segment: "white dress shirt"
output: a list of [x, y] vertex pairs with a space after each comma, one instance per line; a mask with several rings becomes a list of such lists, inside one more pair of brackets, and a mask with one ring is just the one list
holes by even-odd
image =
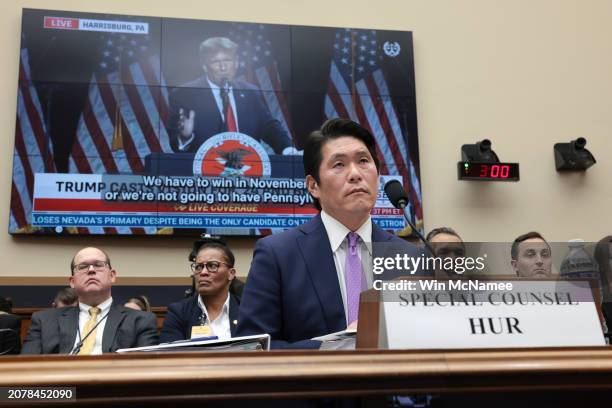
[[[98, 314], [96, 322], [100, 322], [96, 328], [96, 337], [93, 349], [91, 355], [97, 355], [102, 354], [102, 344], [105, 325], [107, 320], [106, 316], [109, 312], [113, 300], [111, 297], [97, 306], [102, 311]], [[88, 310], [92, 307], [83, 303], [79, 303], [79, 327], [73, 347], [73, 350], [80, 341], [82, 341], [88, 333], [83, 332], [86, 324], [91, 317]]]
[[206, 318], [205, 324], [207, 324], [210, 326], [212, 335], [217, 336], [219, 340], [231, 339], [231, 336], [229, 310], [229, 303], [230, 297], [229, 293], [223, 305], [222, 309], [220, 313], [215, 319], [216, 320], [211, 321], [205, 305], [201, 297], [202, 296], [198, 296], [198, 304], [204, 314], [205, 314]]
[[[346, 319], [348, 320], [345, 269], [346, 257], [348, 246], [347, 234], [351, 231], [341, 223], [323, 211], [321, 211], [321, 218], [324, 225], [330, 242], [339, 283]], [[371, 217], [369, 217], [360, 228], [355, 232], [359, 236], [358, 245], [359, 249], [358, 254], [362, 264], [366, 285], [368, 289], [372, 287], [373, 281], [371, 270], [372, 272], [372, 224]]]

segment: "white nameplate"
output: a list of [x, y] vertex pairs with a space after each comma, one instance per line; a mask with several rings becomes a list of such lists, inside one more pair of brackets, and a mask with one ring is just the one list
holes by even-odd
[[[393, 349], [437, 349], [525, 347], [600, 346], [606, 345], [602, 332], [601, 324], [588, 282], [546, 281], [504, 281], [506, 285], [499, 285], [500, 290], [474, 290], [482, 283], [492, 283], [496, 281], [479, 281], [477, 285], [470, 285], [468, 290], [448, 290], [448, 285], [436, 289], [432, 286], [423, 288], [422, 281], [411, 281], [417, 283], [400, 290], [389, 290], [382, 292], [379, 347]], [[448, 280], [437, 283], [447, 284]]]

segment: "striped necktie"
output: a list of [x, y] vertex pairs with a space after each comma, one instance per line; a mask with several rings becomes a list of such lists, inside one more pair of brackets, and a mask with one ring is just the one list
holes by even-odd
[[358, 319], [359, 302], [360, 294], [362, 290], [362, 282], [363, 268], [358, 253], [358, 248], [357, 244], [359, 235], [351, 231], [347, 236], [348, 244], [345, 267], [345, 276], [348, 316], [347, 326]]
[[97, 307], [91, 307], [89, 310], [90, 318], [87, 322], [85, 326], [83, 331], [83, 335], [88, 337], [84, 341], [78, 353], [80, 355], [90, 355], [92, 352], [95, 344], [96, 338], [97, 326], [96, 326], [98, 314], [102, 311]]

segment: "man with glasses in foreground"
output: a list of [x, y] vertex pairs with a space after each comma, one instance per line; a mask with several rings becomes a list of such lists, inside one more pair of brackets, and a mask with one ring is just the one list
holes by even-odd
[[230, 292], [230, 286], [235, 277], [235, 271], [234, 267], [235, 259], [231, 250], [220, 241], [203, 242], [196, 252], [196, 256], [191, 268], [195, 282], [196, 293], [190, 297], [169, 305], [159, 341], [166, 342], [212, 336], [216, 336], [221, 340], [228, 339], [234, 336], [238, 320], [239, 299]]
[[156, 345], [158, 341], [155, 316], [150, 313], [132, 310], [114, 302], [111, 296], [111, 288], [116, 280], [116, 270], [112, 268], [108, 255], [98, 248], [86, 247], [77, 252], [70, 264], [71, 274], [69, 283], [78, 296], [78, 306], [59, 308], [37, 312], [32, 315], [32, 323], [22, 349], [22, 354], [68, 354], [91, 355], [113, 352], [117, 349]]

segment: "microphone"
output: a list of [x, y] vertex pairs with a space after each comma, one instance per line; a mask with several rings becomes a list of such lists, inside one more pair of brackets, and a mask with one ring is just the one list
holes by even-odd
[[[404, 209], [408, 204], [409, 200], [407, 195], [399, 181], [394, 179], [389, 181], [385, 184], [384, 189], [385, 193], [394, 207], [400, 209]], [[417, 229], [410, 224], [415, 231]]]
[[222, 84], [221, 88], [226, 92], [229, 94], [230, 88], [230, 83], [228, 78], [223, 78], [222, 80]]
[[432, 255], [435, 255], [435, 253], [429, 243], [428, 243], [420, 232], [411, 221], [409, 215], [409, 199], [401, 183], [397, 180], [393, 179], [385, 183], [384, 190], [386, 195], [394, 207], [402, 210], [405, 219], [415, 233]]

